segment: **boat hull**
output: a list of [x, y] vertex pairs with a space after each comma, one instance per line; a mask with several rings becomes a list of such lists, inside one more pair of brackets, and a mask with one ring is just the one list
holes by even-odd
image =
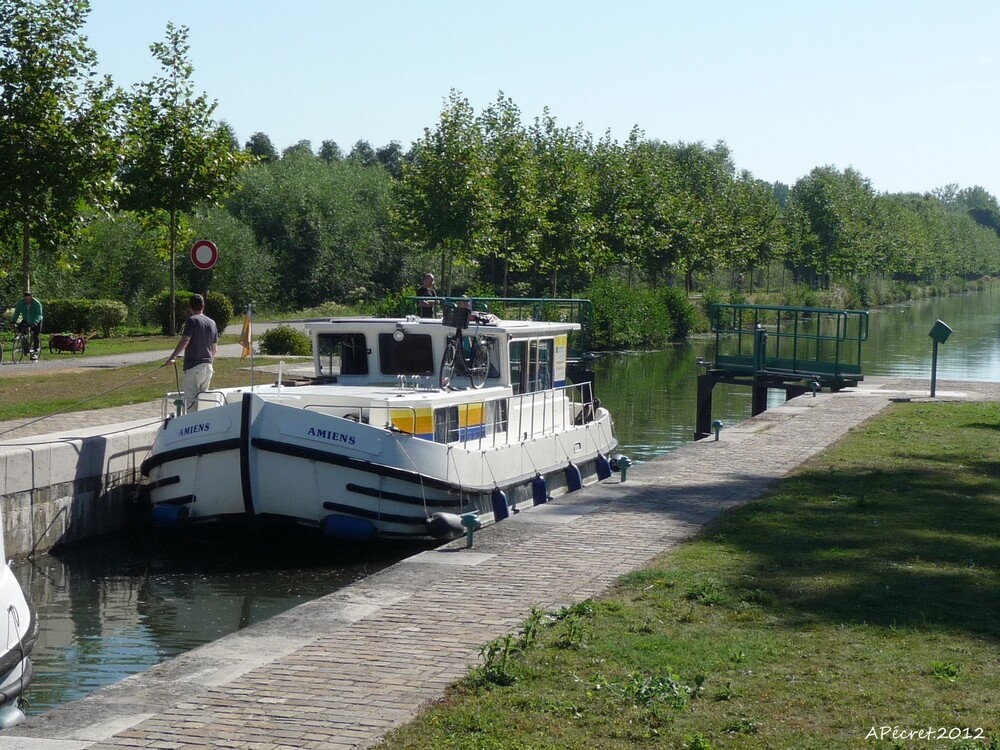
[[424, 538], [450, 533], [428, 521], [444, 513], [451, 517], [450, 530], [455, 531], [454, 518], [474, 512], [480, 524], [499, 520], [520, 509], [599, 480], [598, 462], [616, 447], [610, 416], [601, 408], [580, 424], [569, 424], [519, 440], [512, 431], [465, 430], [464, 440], [443, 443], [385, 425], [378, 426], [245, 393], [239, 402], [171, 419], [165, 425], [142, 469], [149, 476], [149, 497], [163, 526], [232, 521], [297, 523], [345, 538], [401, 537]]
[[0, 652], [0, 730], [23, 721], [24, 715], [21, 708], [24, 692], [32, 678], [32, 666], [30, 656], [39, 633], [39, 624], [35, 610], [26, 597], [9, 565], [0, 565], [0, 597], [6, 617], [6, 639]]

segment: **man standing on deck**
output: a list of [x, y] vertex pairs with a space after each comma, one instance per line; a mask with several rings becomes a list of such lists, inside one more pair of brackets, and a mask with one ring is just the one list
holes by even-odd
[[165, 364], [174, 364], [179, 353], [184, 352], [184, 372], [183, 387], [186, 412], [197, 411], [199, 394], [209, 389], [214, 372], [213, 363], [217, 354], [218, 334], [216, 323], [204, 313], [204, 298], [199, 294], [193, 294], [189, 302], [190, 314], [187, 319], [182, 337]]

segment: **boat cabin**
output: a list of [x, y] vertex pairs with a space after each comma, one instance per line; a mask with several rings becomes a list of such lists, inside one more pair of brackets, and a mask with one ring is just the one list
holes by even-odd
[[[396, 385], [403, 383], [423, 388], [438, 388], [441, 363], [449, 338], [456, 334], [456, 328], [440, 321], [412, 316], [398, 319], [342, 318], [306, 323], [313, 342], [315, 375], [318, 380], [346, 385]], [[507, 321], [490, 318], [488, 322], [472, 322], [462, 331], [459, 353], [468, 361], [476, 340], [489, 351], [489, 366], [484, 387], [509, 387], [514, 395], [545, 390], [565, 385], [569, 333], [580, 328], [578, 324], [526, 321]], [[462, 388], [470, 386], [470, 378], [459, 370], [454, 380], [454, 387]]]

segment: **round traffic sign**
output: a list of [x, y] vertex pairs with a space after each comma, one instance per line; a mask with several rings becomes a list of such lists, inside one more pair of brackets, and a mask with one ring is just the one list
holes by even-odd
[[208, 240], [203, 239], [194, 243], [191, 250], [191, 260], [195, 267], [201, 270], [207, 270], [212, 268], [216, 263], [218, 259], [218, 250], [215, 244]]

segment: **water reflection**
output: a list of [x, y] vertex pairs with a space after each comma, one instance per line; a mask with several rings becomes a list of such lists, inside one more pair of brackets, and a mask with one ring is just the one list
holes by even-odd
[[980, 381], [994, 381], [1000, 374], [1000, 332], [998, 328], [998, 305], [1000, 301], [1000, 288], [980, 293], [960, 295], [885, 308], [871, 313], [872, 338], [863, 349], [864, 373], [930, 379], [932, 343], [928, 333], [939, 318], [954, 330], [945, 344], [939, 346], [937, 378], [942, 379]]
[[292, 535], [263, 539], [212, 533], [192, 538], [166, 535], [111, 540], [69, 551], [59, 556], [43, 555], [19, 563], [15, 573], [37, 607], [42, 629], [33, 654], [35, 675], [28, 692], [28, 715], [35, 715], [75, 699], [167, 659], [354, 582], [422, 548], [414, 545], [379, 545], [356, 548], [331, 544], [329, 540]]

